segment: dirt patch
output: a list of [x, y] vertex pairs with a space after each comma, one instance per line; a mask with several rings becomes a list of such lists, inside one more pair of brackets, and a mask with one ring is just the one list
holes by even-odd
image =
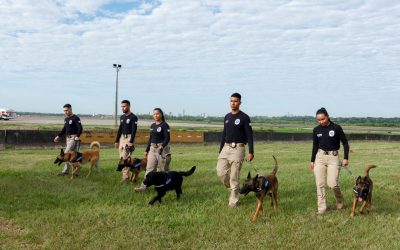
[[2, 249], [8, 249], [6, 248], [15, 249], [40, 249], [40, 246], [31, 243], [24, 239], [30, 231], [26, 229], [18, 225], [17, 225], [10, 220], [2, 217], [0, 217], [0, 245]]

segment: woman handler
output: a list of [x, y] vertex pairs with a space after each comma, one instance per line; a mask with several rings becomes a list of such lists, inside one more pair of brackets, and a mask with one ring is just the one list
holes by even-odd
[[[154, 122], [150, 128], [150, 136], [147, 147], [144, 154], [144, 157], [147, 157], [146, 175], [150, 172], [157, 170], [157, 166], [159, 165], [161, 171], [169, 171], [169, 165], [171, 160], [170, 145], [169, 147], [170, 137], [170, 130], [169, 126], [165, 121], [164, 115], [163, 111], [159, 108], [154, 108], [153, 113]], [[145, 190], [146, 186], [142, 183], [140, 187], [134, 189], [137, 193]]]
[[[320, 108], [316, 113], [316, 119], [319, 123], [319, 125], [313, 129], [313, 145], [310, 168], [314, 173], [317, 188], [318, 210], [318, 214], [322, 214], [326, 212], [327, 206], [325, 188], [326, 184], [332, 189], [336, 199], [336, 205], [337, 209], [342, 209], [344, 205], [343, 196], [340, 190], [339, 183], [340, 165], [348, 166], [349, 147], [347, 139], [340, 125], [334, 123], [330, 120], [328, 112], [325, 108]], [[344, 158], [341, 165], [339, 155], [340, 142], [342, 142], [344, 150]]]

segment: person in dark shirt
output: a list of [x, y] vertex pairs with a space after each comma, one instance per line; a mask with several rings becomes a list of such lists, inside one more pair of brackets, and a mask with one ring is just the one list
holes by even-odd
[[[165, 172], [169, 170], [169, 166], [171, 159], [171, 155], [169, 143], [170, 141], [170, 128], [165, 120], [163, 111], [159, 108], [155, 108], [153, 111], [153, 116], [155, 123], [151, 124], [150, 131], [150, 135], [147, 147], [143, 156], [147, 158], [147, 163], [145, 177], [149, 172], [157, 171], [157, 165], [160, 165], [160, 170]], [[134, 189], [137, 193], [145, 190], [146, 186], [142, 183], [140, 187]]]
[[[129, 100], [123, 100], [121, 103], [121, 109], [123, 113], [120, 118], [120, 124], [115, 141], [115, 148], [119, 148], [119, 154], [120, 158], [126, 159], [128, 157], [129, 153], [133, 151], [134, 147], [134, 141], [137, 130], [137, 126], [138, 120], [137, 116], [131, 112], [131, 106]], [[129, 178], [129, 168], [125, 166], [122, 170], [122, 181], [128, 182]]]
[[[313, 145], [311, 159], [310, 169], [314, 174], [317, 188], [318, 214], [324, 214], [327, 208], [325, 188], [326, 184], [332, 189], [336, 199], [336, 205], [337, 209], [342, 209], [344, 206], [344, 200], [339, 185], [339, 181], [340, 165], [348, 166], [349, 146], [348, 141], [341, 126], [331, 121], [328, 113], [325, 108], [321, 108], [316, 113], [316, 118], [320, 125], [314, 128], [313, 133]], [[340, 162], [339, 152], [340, 146], [340, 142], [342, 142], [344, 150], [344, 158], [341, 164]]]
[[241, 100], [241, 96], [238, 92], [231, 95], [230, 102], [231, 112], [226, 115], [224, 119], [224, 127], [221, 140], [220, 151], [216, 168], [217, 172], [217, 175], [225, 186], [230, 189], [229, 206], [232, 207], [236, 206], [239, 200], [240, 171], [245, 155], [245, 145], [248, 144], [249, 150], [247, 157], [247, 161], [252, 161], [254, 157], [253, 133], [249, 116], [240, 110]]
[[[63, 107], [64, 115], [65, 113], [64, 125], [60, 133], [54, 138], [54, 142], [60, 142], [61, 138], [65, 133], [66, 137], [66, 147], [64, 152], [67, 153], [73, 151], [78, 151], [80, 142], [80, 136], [82, 132], [82, 127], [81, 122], [79, 117], [73, 114], [72, 107], [70, 104], [65, 104]], [[66, 161], [63, 171], [57, 175], [62, 176], [67, 175], [70, 169], [70, 164]]]

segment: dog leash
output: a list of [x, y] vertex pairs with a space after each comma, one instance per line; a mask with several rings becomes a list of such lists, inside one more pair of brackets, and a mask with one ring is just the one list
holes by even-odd
[[251, 165], [249, 166], [252, 166], [256, 173], [256, 174], [260, 175], [258, 170], [255, 164], [251, 161], [248, 161], [246, 158], [245, 162], [247, 162]]
[[343, 169], [351, 175], [353, 175], [351, 171], [348, 167], [344, 166], [342, 163], [338, 166], [342, 169]]
[[78, 140], [77, 143], [77, 152], [81, 151], [80, 150], [80, 140]]

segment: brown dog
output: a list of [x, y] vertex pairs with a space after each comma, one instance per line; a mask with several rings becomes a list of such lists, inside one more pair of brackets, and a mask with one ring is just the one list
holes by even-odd
[[278, 180], [276, 175], [278, 168], [278, 163], [274, 155], [273, 157], [275, 164], [273, 171], [269, 174], [264, 176], [260, 176], [257, 174], [253, 179], [249, 173], [246, 180], [243, 185], [239, 192], [242, 194], [246, 195], [250, 192], [255, 192], [257, 201], [257, 207], [255, 212], [252, 217], [252, 221], [255, 222], [257, 218], [263, 211], [262, 205], [264, 197], [268, 194], [270, 198], [270, 202], [272, 207], [273, 206], [275, 210], [278, 206], [277, 198], [278, 194]]
[[136, 182], [139, 173], [146, 170], [147, 162], [147, 158], [137, 159], [139, 158], [133, 158], [130, 156], [129, 156], [125, 159], [124, 160], [121, 156], [118, 166], [117, 171], [121, 171], [124, 167], [128, 167], [131, 174], [130, 178], [129, 178], [131, 182]]
[[96, 141], [93, 141], [90, 145], [90, 150], [85, 151], [81, 153], [80, 152], [72, 151], [67, 153], [66, 154], [62, 148], [61, 151], [54, 162], [54, 164], [58, 164], [59, 165], [64, 162], [66, 162], [70, 163], [73, 167], [72, 171], [71, 172], [71, 179], [72, 179], [77, 176], [77, 174], [81, 168], [81, 165], [87, 163], [88, 161], [90, 165], [89, 169], [88, 178], [91, 174], [93, 167], [97, 167], [96, 168], [100, 174], [102, 174], [101, 170], [98, 165], [98, 163], [100, 155], [100, 143]]
[[373, 183], [370, 177], [369, 176], [369, 170], [376, 167], [376, 165], [367, 165], [365, 168], [364, 173], [365, 171], [365, 176], [363, 177], [359, 176], [356, 181], [356, 185], [353, 189], [353, 190], [355, 194], [353, 202], [353, 204], [350, 216], [354, 217], [357, 204], [362, 201], [362, 204], [360, 209], [359, 210], [360, 214], [363, 214], [364, 210], [364, 209], [367, 205], [367, 210], [370, 211], [372, 199]]

